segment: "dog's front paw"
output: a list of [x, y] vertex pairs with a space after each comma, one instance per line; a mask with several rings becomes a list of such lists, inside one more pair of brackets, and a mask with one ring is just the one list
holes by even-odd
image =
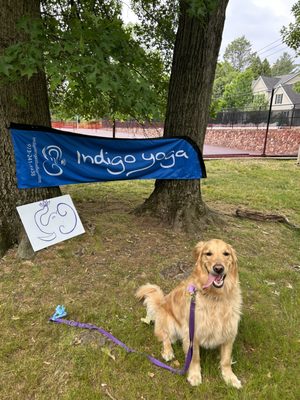
[[189, 383], [193, 386], [197, 386], [201, 384], [202, 382], [202, 380], [201, 373], [192, 373], [188, 375], [187, 379]]
[[232, 371], [230, 374], [228, 374], [222, 373], [223, 378], [225, 382], [229, 385], [230, 385], [238, 389], [242, 388], [242, 386], [241, 382]]
[[170, 351], [163, 351], [161, 354], [164, 360], [166, 361], [170, 361], [175, 358], [175, 356], [173, 350], [168, 350]]

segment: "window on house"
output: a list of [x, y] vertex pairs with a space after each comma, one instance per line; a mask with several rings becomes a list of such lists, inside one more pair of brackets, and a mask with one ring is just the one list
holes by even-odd
[[276, 94], [275, 99], [275, 104], [282, 104], [283, 96], [283, 94]]

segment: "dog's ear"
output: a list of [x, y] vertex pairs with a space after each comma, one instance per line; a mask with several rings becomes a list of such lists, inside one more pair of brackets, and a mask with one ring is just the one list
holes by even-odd
[[232, 268], [233, 272], [236, 277], [237, 274], [237, 257], [236, 252], [232, 246], [230, 245], [228, 245], [230, 249], [233, 261]]
[[198, 242], [193, 251], [193, 255], [196, 262], [197, 261], [203, 249], [205, 242], [203, 241], [199, 242]]
[[236, 252], [233, 247], [229, 245], [230, 247], [230, 248], [235, 265], [236, 263], [237, 265], [237, 257]]

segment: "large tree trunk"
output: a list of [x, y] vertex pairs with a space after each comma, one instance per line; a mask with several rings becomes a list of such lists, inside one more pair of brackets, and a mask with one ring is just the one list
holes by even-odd
[[[11, 122], [50, 126], [50, 117], [46, 81], [44, 72], [40, 71], [30, 79], [24, 78], [9, 84], [5, 84], [0, 81], [0, 205], [0, 256], [4, 254], [7, 249], [17, 242], [22, 242], [20, 257], [30, 253], [30, 248], [16, 211], [15, 206], [59, 195], [59, 188], [29, 189], [18, 190], [16, 184], [14, 156], [10, 136], [7, 128]], [[25, 39], [24, 35], [17, 30], [16, 24], [22, 15], [40, 18], [40, 7], [39, 0], [1, 0], [0, 5], [0, 56], [5, 48], [17, 42]]]
[[[222, 35], [225, 18], [225, 13], [228, 0], [219, 0], [211, 11], [207, 11], [205, 15], [200, 17], [192, 16], [189, 10], [189, 2], [181, 0], [180, 5], [180, 16], [174, 51], [172, 68], [169, 86], [168, 100], [164, 132], [164, 137], [186, 135], [195, 140], [202, 152], [209, 113], [209, 108], [215, 71]], [[140, 208], [137, 212], [150, 212], [170, 224], [174, 227], [190, 231], [198, 228], [200, 220], [202, 225], [214, 219], [214, 214], [208, 210], [202, 199], [199, 181], [157, 180], [152, 194]]]

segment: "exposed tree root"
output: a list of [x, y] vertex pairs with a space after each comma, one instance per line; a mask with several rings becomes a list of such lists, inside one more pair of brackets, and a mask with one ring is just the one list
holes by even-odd
[[274, 214], [265, 214], [260, 212], [248, 210], [237, 209], [234, 216], [236, 216], [240, 218], [245, 218], [258, 221], [266, 221], [283, 223], [294, 229], [300, 230], [300, 227], [290, 222], [285, 216]]
[[219, 226], [224, 224], [224, 221], [221, 215], [215, 212], [202, 203], [201, 205], [197, 204], [188, 205], [176, 209], [171, 207], [169, 208], [162, 204], [159, 205], [155, 202], [148, 200], [133, 211], [134, 214], [139, 216], [148, 215], [152, 217], [157, 218], [162, 222], [169, 226], [173, 229], [189, 233], [195, 233], [206, 230], [208, 226]]
[[224, 213], [212, 210], [203, 203], [201, 203], [201, 207], [197, 207], [197, 205], [193, 205], [175, 210], [169, 209], [165, 206], [162, 205], [158, 206], [157, 202], [152, 202], [150, 197], [148, 200], [133, 211], [137, 216], [148, 215], [158, 218], [165, 223], [174, 229], [191, 233], [203, 231], [209, 226], [223, 226], [225, 223], [223, 216], [236, 217], [265, 222], [277, 222], [282, 223], [293, 229], [300, 230], [300, 227], [292, 223], [283, 215], [271, 214], [267, 214], [256, 211], [242, 209], [238, 209], [233, 213]]

